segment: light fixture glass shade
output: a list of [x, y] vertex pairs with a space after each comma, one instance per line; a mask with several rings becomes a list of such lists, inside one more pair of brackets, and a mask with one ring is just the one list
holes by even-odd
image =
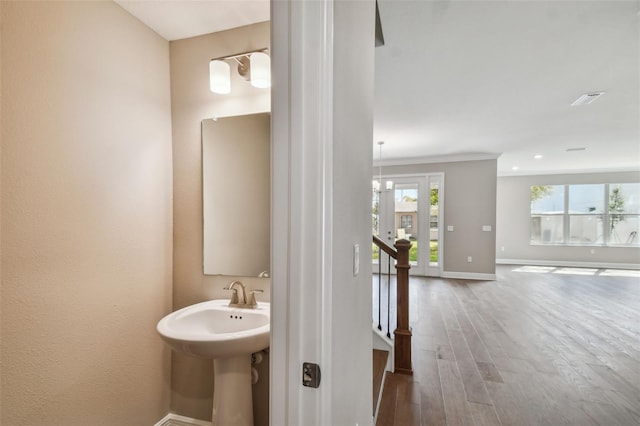
[[266, 53], [260, 52], [255, 52], [250, 55], [250, 77], [251, 85], [258, 88], [267, 88], [271, 87], [270, 58]]
[[210, 89], [213, 93], [224, 94], [230, 93], [231, 84], [230, 73], [230, 67], [228, 63], [222, 60], [214, 60], [210, 62], [209, 68], [210, 74]]
[[375, 191], [379, 191], [380, 187], [380, 182], [377, 180], [372, 180], [372, 189]]
[[393, 188], [393, 181], [386, 181], [386, 189], [388, 190], [392, 190]]

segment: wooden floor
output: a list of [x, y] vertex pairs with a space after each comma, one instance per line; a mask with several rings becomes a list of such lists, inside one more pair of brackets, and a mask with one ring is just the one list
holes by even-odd
[[639, 272], [561, 268], [498, 266], [496, 281], [474, 281], [412, 277], [410, 288], [411, 323], [413, 328], [413, 378], [398, 378], [388, 374], [377, 422], [377, 426], [445, 425], [640, 425], [640, 277]]

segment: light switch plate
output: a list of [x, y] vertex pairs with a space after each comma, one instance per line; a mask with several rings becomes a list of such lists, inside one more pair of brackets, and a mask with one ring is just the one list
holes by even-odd
[[454, 226], [447, 226], [447, 231], [454, 231]]
[[482, 228], [482, 230], [486, 232], [490, 232], [492, 229], [491, 225], [483, 225]]

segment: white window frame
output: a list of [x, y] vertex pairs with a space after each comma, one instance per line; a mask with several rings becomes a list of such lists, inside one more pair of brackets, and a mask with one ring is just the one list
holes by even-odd
[[[562, 214], [555, 213], [546, 215], [543, 213], [536, 213], [535, 216], [563, 216], [562, 228], [563, 242], [531, 242], [531, 235], [532, 229], [530, 229], [530, 245], [535, 246], [568, 246], [577, 247], [596, 246], [619, 247], [635, 247], [640, 245], [640, 241], [636, 239], [637, 242], [633, 244], [611, 244], [609, 230], [612, 213], [609, 211], [610, 189], [611, 186], [637, 182], [621, 182], [619, 183], [596, 183], [574, 184], [551, 184], [547, 186], [562, 186], [564, 189], [564, 210]], [[602, 213], [569, 213], [569, 205], [570, 187], [581, 185], [603, 185], [604, 208]], [[581, 216], [588, 215], [602, 216], [602, 242], [584, 243], [570, 242], [570, 220], [572, 216]], [[621, 215], [640, 218], [640, 213], [618, 213]], [[532, 223], [531, 218], [535, 217], [531, 210], [530, 206], [529, 215], [530, 219], [529, 223]]]

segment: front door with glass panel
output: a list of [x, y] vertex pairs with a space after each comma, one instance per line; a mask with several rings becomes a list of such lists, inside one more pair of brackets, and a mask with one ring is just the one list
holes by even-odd
[[[372, 212], [373, 224], [373, 232], [389, 245], [393, 246], [398, 239], [405, 239], [411, 241], [411, 248], [409, 254], [412, 275], [440, 275], [440, 229], [438, 225], [440, 207], [438, 202], [441, 189], [441, 177], [437, 175], [407, 177], [397, 176], [384, 178], [380, 184], [373, 193]], [[381, 267], [383, 273], [389, 272], [386, 255], [378, 253], [377, 247], [374, 246], [373, 259], [374, 273]], [[395, 268], [391, 265], [390, 272], [395, 274]]]

